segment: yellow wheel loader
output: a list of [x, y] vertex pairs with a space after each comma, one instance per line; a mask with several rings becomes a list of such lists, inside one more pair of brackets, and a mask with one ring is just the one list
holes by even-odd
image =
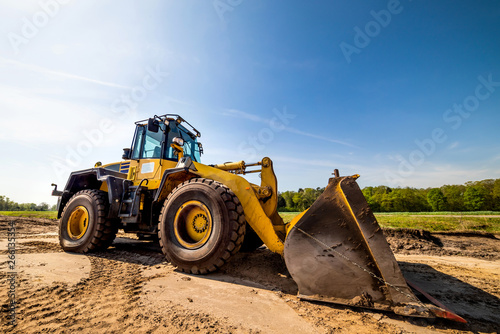
[[[204, 274], [216, 271], [241, 249], [252, 250], [264, 244], [271, 251], [282, 255], [289, 271], [299, 288], [299, 296], [304, 299], [390, 311], [404, 315], [420, 317], [441, 317], [462, 321], [464, 320], [446, 309], [420, 301], [408, 286], [377, 222], [355, 180], [359, 175], [339, 177], [337, 170], [330, 180], [324, 192], [310, 208], [296, 217], [292, 222], [285, 224], [277, 212], [277, 181], [270, 158], [247, 165], [244, 161], [212, 165], [201, 164], [202, 145], [198, 141], [201, 133], [179, 116], [168, 114], [136, 122], [136, 128], [131, 147], [124, 149], [123, 161], [104, 165], [99, 162], [93, 168], [72, 172], [63, 191], [58, 191], [56, 184], [52, 194], [58, 197], [59, 238], [61, 247], [66, 251], [86, 253], [107, 248], [113, 241], [118, 229], [144, 237], [157, 236], [166, 259], [185, 273]], [[251, 184], [242, 176], [249, 173], [261, 173], [261, 185]]]

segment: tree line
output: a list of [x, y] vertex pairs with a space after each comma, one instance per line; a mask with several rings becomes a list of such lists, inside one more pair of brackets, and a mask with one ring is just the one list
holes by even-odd
[[[471, 181], [461, 185], [445, 185], [439, 188], [391, 188], [386, 186], [368, 187], [363, 188], [362, 191], [371, 209], [375, 212], [415, 212], [438, 211], [500, 211], [500, 179], [489, 179], [480, 181]], [[286, 191], [278, 194], [278, 211], [285, 212], [294, 212], [306, 210], [323, 192], [325, 188], [315, 188], [300, 189], [296, 191]]]
[[[362, 191], [369, 205], [374, 212], [410, 212], [443, 211], [500, 211], [500, 179], [489, 179], [480, 181], [471, 181], [461, 185], [445, 185], [439, 188], [391, 188], [386, 186], [368, 187], [363, 188]], [[285, 212], [297, 212], [307, 210], [323, 192], [325, 188], [302, 188], [297, 191], [286, 191], [278, 194], [278, 211]], [[30, 203], [19, 203], [12, 201], [7, 196], [0, 196], [0, 211], [43, 211], [56, 210], [56, 205], [51, 206], [44, 202], [40, 204]]]
[[16, 202], [12, 201], [6, 196], [0, 196], [0, 211], [47, 211], [52, 210], [52, 211], [56, 210], [56, 205], [51, 206], [43, 201], [41, 204], [29, 203], [22, 203], [20, 204]]

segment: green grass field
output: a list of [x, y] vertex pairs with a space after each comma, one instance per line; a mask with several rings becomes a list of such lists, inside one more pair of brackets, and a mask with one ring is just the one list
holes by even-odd
[[[387, 228], [400, 228], [423, 229], [433, 232], [445, 231], [452, 232], [471, 232], [476, 231], [492, 233], [500, 233], [500, 218], [496, 217], [480, 217], [487, 215], [500, 215], [498, 212], [493, 213], [479, 212], [469, 212], [460, 217], [460, 213], [429, 212], [415, 213], [403, 213], [374, 213], [380, 225]], [[286, 222], [290, 222], [298, 213], [281, 212], [280, 215]], [[458, 217], [443, 217], [443, 215], [453, 215], [458, 215]]]
[[57, 211], [0, 211], [0, 216], [5, 216], [24, 217], [45, 218], [52, 219], [56, 219], [57, 217]]
[[455, 231], [466, 232], [477, 231], [493, 233], [500, 233], [500, 218], [496, 217], [480, 217], [473, 215], [465, 215], [461, 217], [426, 216], [392, 215], [385, 215], [375, 214], [378, 221], [382, 227], [399, 228], [403, 228], [424, 229], [432, 232], [443, 231]]
[[496, 211], [484, 211], [462, 212], [454, 212], [445, 211], [441, 212], [389, 212], [377, 213], [377, 215], [396, 215], [398, 216], [403, 215], [407, 216], [412, 215], [410, 216], [419, 215], [440, 215], [461, 216], [459, 215], [466, 216], [488, 215], [500, 215], [500, 212]]
[[[493, 233], [500, 233], [500, 218], [496, 217], [482, 217], [490, 215], [500, 215], [500, 212], [467, 212], [460, 216], [460, 213], [452, 212], [432, 212], [410, 213], [404, 212], [402, 213], [376, 213], [375, 215], [379, 223], [382, 227], [424, 229], [432, 232], [445, 231], [455, 231], [466, 232], [477, 231]], [[9, 216], [26, 217], [56, 219], [57, 211], [0, 211], [0, 215]], [[280, 215], [286, 223], [290, 222], [299, 212], [282, 212]], [[450, 217], [445, 216], [450, 215]]]

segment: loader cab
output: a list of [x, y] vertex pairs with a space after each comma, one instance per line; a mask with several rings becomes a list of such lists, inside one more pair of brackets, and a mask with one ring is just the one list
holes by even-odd
[[155, 127], [150, 124], [141, 122], [137, 122], [132, 146], [130, 150], [125, 149], [124, 158], [133, 160], [150, 159], [162, 159], [174, 161], [179, 160], [174, 150], [171, 146], [175, 138], [181, 138], [183, 143], [182, 147], [184, 152], [184, 156], [189, 156], [194, 162], [201, 162], [202, 145], [197, 140], [197, 136], [187, 129], [177, 120], [167, 118], [156, 122]]

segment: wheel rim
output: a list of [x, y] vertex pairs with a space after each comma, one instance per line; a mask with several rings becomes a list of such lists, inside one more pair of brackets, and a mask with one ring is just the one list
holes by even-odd
[[68, 234], [71, 239], [77, 240], [83, 237], [86, 232], [88, 228], [89, 222], [89, 214], [87, 209], [83, 206], [77, 206], [72, 212], [68, 220], [67, 228]]
[[179, 243], [183, 246], [190, 249], [198, 248], [204, 245], [208, 240], [212, 232], [213, 222], [210, 212], [206, 206], [200, 201], [192, 200], [194, 201], [189, 201], [180, 206], [176, 213], [174, 221], [174, 229], [175, 235]]

